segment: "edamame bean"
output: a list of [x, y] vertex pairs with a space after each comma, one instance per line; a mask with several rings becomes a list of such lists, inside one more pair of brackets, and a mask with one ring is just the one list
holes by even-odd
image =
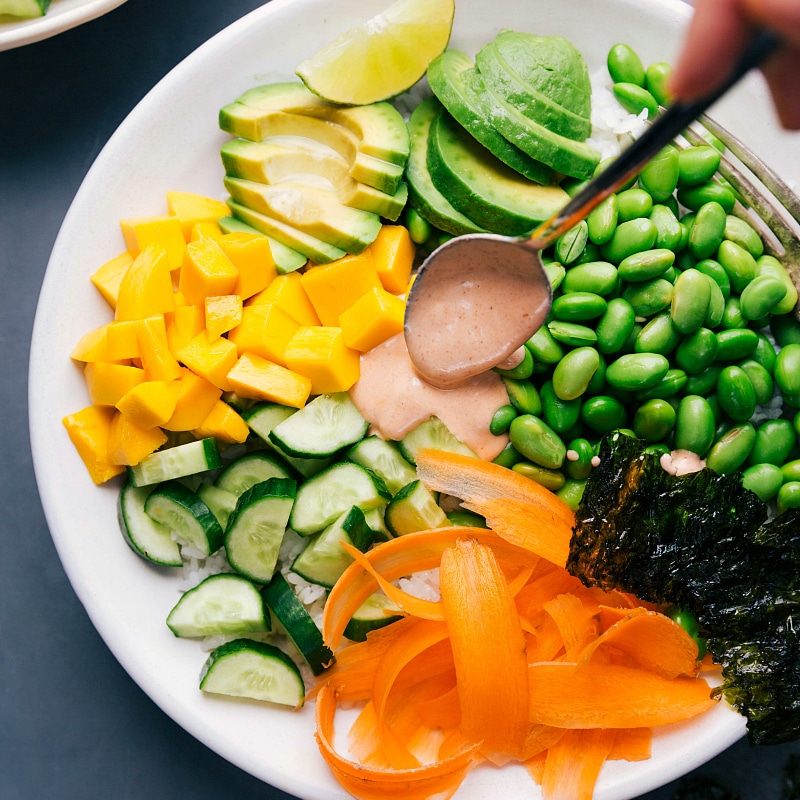
[[669, 307], [673, 296], [673, 285], [668, 281], [662, 278], [657, 278], [649, 281], [630, 284], [623, 290], [622, 297], [628, 301], [633, 307], [637, 317], [649, 317]]
[[752, 491], [764, 502], [768, 502], [775, 498], [782, 484], [783, 477], [780, 469], [773, 464], [763, 463], [757, 463], [742, 472], [742, 486]]
[[724, 238], [727, 215], [725, 211], [719, 203], [713, 201], [704, 204], [700, 207], [690, 232], [688, 247], [695, 257], [702, 260], [711, 257], [718, 249]]
[[622, 427], [627, 423], [627, 411], [624, 405], [617, 399], [606, 395], [599, 395], [586, 400], [581, 407], [581, 419], [591, 430], [602, 435]]
[[704, 326], [713, 329], [720, 325], [724, 317], [726, 306], [726, 302], [722, 290], [713, 278], [706, 276], [708, 280], [711, 292], [709, 302], [707, 315], [703, 323]]
[[744, 319], [741, 313], [740, 299], [737, 295], [733, 295], [725, 301], [723, 314], [720, 323], [721, 327], [726, 330], [742, 329], [748, 327], [748, 321]]
[[494, 435], [500, 435], [506, 432], [514, 418], [517, 416], [517, 410], [512, 404], [507, 404], [500, 407], [494, 414], [490, 422], [489, 427], [490, 432]]
[[755, 430], [752, 424], [747, 421], [730, 428], [711, 448], [706, 459], [706, 466], [720, 474], [730, 474], [740, 468], [750, 454], [755, 438]]
[[559, 362], [564, 355], [564, 349], [561, 344], [553, 338], [547, 326], [541, 326], [525, 344], [532, 354], [535, 361], [541, 362], [547, 364], [554, 364]]
[[788, 314], [794, 309], [798, 301], [798, 292], [791, 278], [781, 262], [769, 255], [761, 255], [756, 262], [756, 277], [768, 276], [781, 280], [786, 288], [786, 296], [773, 308], [771, 313], [778, 315]]
[[643, 282], [662, 276], [673, 264], [675, 260], [675, 252], [665, 248], [656, 248], [642, 251], [632, 254], [621, 261], [618, 267], [619, 278], [629, 282]]
[[406, 223], [411, 240], [416, 244], [423, 244], [428, 241], [432, 233], [432, 228], [429, 222], [423, 217], [413, 208], [409, 207], [406, 211]]
[[800, 459], [794, 459], [782, 465], [781, 470], [784, 482], [800, 481]]
[[572, 347], [577, 347], [593, 345], [597, 340], [597, 335], [594, 330], [586, 326], [575, 323], [557, 320], [552, 320], [547, 325], [549, 331], [553, 338], [557, 341]]
[[641, 402], [654, 398], [665, 399], [671, 399], [681, 391], [686, 385], [688, 378], [684, 370], [672, 368], [668, 370], [664, 377], [652, 387], [639, 391], [635, 392], [635, 399]]
[[716, 424], [712, 406], [704, 397], [697, 395], [687, 395], [680, 399], [676, 415], [674, 442], [676, 449], [688, 450], [702, 456], [713, 444]]
[[558, 261], [564, 265], [568, 265], [574, 262], [579, 256], [585, 247], [588, 237], [588, 228], [585, 219], [581, 221], [561, 235], [555, 245], [555, 255]]
[[698, 145], [681, 150], [678, 155], [679, 163], [679, 186], [694, 186], [707, 183], [715, 174], [720, 164], [721, 154], [713, 147], [706, 145]]
[[636, 410], [633, 420], [633, 429], [637, 437], [645, 440], [650, 443], [660, 441], [672, 430], [676, 420], [676, 412], [670, 403], [663, 399], [652, 399], [644, 403]]
[[744, 370], [754, 387], [757, 405], [764, 405], [770, 402], [774, 394], [774, 381], [771, 375], [767, 369], [754, 359], [745, 359], [737, 365]]
[[544, 383], [539, 391], [542, 403], [542, 418], [555, 431], [560, 434], [573, 428], [579, 420], [581, 403], [580, 397], [565, 399], [558, 396], [554, 390], [553, 381], [551, 380]]
[[570, 479], [577, 480], [582, 480], [587, 478], [592, 468], [592, 460], [594, 456], [594, 449], [590, 442], [584, 438], [576, 438], [569, 442], [567, 447], [566, 458], [564, 466], [567, 475]]
[[755, 331], [747, 328], [722, 330], [717, 333], [718, 347], [716, 361], [736, 361], [751, 357], [758, 343], [758, 337]]
[[687, 394], [696, 394], [706, 396], [715, 391], [719, 375], [723, 367], [719, 364], [713, 364], [698, 373], [689, 376], [684, 388]]
[[523, 381], [501, 377], [509, 397], [510, 403], [516, 410], [522, 414], [541, 414], [541, 400], [538, 392], [534, 384], [527, 380]]
[[554, 469], [548, 469], [535, 464], [523, 461], [519, 462], [512, 466], [512, 470], [530, 479], [543, 486], [549, 490], [554, 492], [563, 487], [565, 483], [566, 479], [564, 475], [561, 471]]
[[750, 357], [764, 367], [771, 376], [774, 372], [774, 367], [777, 356], [775, 349], [772, 343], [763, 333], [757, 333], [757, 341], [756, 346]]
[[756, 261], [750, 253], [742, 247], [734, 242], [725, 239], [718, 248], [717, 259], [729, 276], [732, 290], [740, 295], [744, 289], [756, 275]]
[[777, 511], [779, 515], [787, 510], [793, 508], [800, 508], [800, 482], [787, 482], [780, 487], [777, 494]]
[[605, 296], [613, 293], [617, 288], [619, 281], [617, 267], [609, 262], [595, 261], [581, 264], [570, 268], [562, 284], [561, 288], [563, 293], [580, 292], [591, 292], [598, 295]]
[[682, 234], [681, 224], [671, 209], [666, 204], [655, 204], [653, 207], [649, 217], [656, 227], [657, 231], [657, 236], [655, 244], [657, 249], [665, 249], [673, 251], [680, 249]]
[[661, 106], [666, 106], [670, 104], [671, 100], [671, 96], [667, 88], [672, 69], [671, 65], [666, 62], [658, 62], [648, 66], [645, 72], [645, 86], [650, 92]]
[[575, 511], [579, 508], [585, 488], [586, 480], [567, 480], [564, 486], [556, 492], [556, 495], [564, 501], [571, 510]]
[[534, 364], [534, 360], [532, 355], [528, 348], [522, 347], [523, 356], [519, 363], [512, 368], [507, 369], [495, 368], [500, 375], [510, 378], [521, 380], [530, 378], [533, 373]]
[[716, 334], [708, 328], [701, 327], [684, 338], [679, 344], [676, 351], [675, 360], [679, 367], [691, 374], [695, 374], [701, 372], [713, 363], [716, 357], [718, 349], [718, 344]]
[[791, 343], [784, 346], [777, 355], [774, 371], [774, 380], [784, 394], [793, 395], [800, 393], [800, 344]]
[[672, 145], [667, 145], [649, 161], [641, 171], [639, 177], [639, 184], [652, 198], [652, 202], [661, 203], [673, 195], [678, 184], [679, 170], [678, 150]]
[[687, 208], [696, 211], [705, 203], [712, 201], [718, 202], [728, 214], [733, 210], [736, 200], [734, 193], [727, 187], [717, 182], [711, 181], [695, 186], [683, 186], [678, 189], [677, 200]]
[[587, 240], [583, 250], [572, 263], [571, 267], [586, 263], [600, 261], [601, 259], [600, 251], [598, 246], [592, 242]]
[[566, 270], [564, 266], [557, 262], [551, 262], [544, 265], [544, 270], [551, 285], [552, 292], [556, 292], [559, 288], [564, 279], [566, 274]]
[[613, 83], [623, 82], [630, 83], [643, 87], [646, 85], [646, 73], [643, 65], [638, 55], [628, 44], [618, 43], [611, 48], [607, 56], [607, 67]]
[[761, 275], [755, 277], [744, 289], [740, 296], [740, 307], [743, 318], [747, 320], [759, 320], [772, 312], [787, 294], [787, 289], [783, 281], [768, 275]]
[[756, 402], [754, 388], [745, 371], [734, 364], [723, 368], [718, 378], [716, 395], [721, 407], [730, 418], [737, 422], [743, 422], [749, 419], [755, 411]]
[[794, 429], [791, 422], [786, 419], [774, 419], [765, 421], [757, 428], [753, 447], [748, 459], [750, 464], [771, 464], [779, 467], [785, 463], [797, 441]]
[[672, 295], [670, 312], [674, 326], [680, 333], [689, 334], [702, 327], [706, 319], [712, 290], [709, 278], [704, 274], [695, 269], [687, 269], [679, 275], [676, 281]]
[[558, 469], [562, 466], [566, 453], [566, 447], [558, 435], [539, 417], [531, 414], [523, 414], [513, 421], [509, 429], [509, 439], [518, 452], [535, 464], [550, 469]]
[[644, 326], [637, 337], [634, 346], [634, 351], [638, 353], [659, 353], [666, 356], [670, 354], [678, 345], [681, 339], [681, 335], [674, 325], [669, 312], [661, 312], [650, 319]]
[[592, 396], [602, 393], [605, 388], [605, 374], [607, 367], [607, 363], [605, 358], [602, 353], [598, 351], [598, 358], [599, 362], [598, 367], [591, 379], [589, 383], [585, 395]]
[[587, 229], [589, 241], [597, 245], [602, 245], [609, 241], [615, 230], [618, 223], [618, 206], [617, 195], [612, 194], [599, 203], [587, 216]]
[[612, 88], [613, 93], [622, 107], [630, 113], [638, 116], [641, 112], [646, 110], [648, 119], [653, 120], [658, 112], [658, 105], [652, 94], [642, 86], [628, 82], [615, 82]]
[[624, 222], [637, 218], [649, 216], [653, 206], [653, 199], [648, 192], [643, 189], [634, 187], [617, 193], [618, 222]]
[[593, 347], [579, 347], [567, 353], [561, 361], [556, 365], [553, 375], [553, 390], [558, 397], [564, 400], [572, 400], [579, 397], [585, 392], [590, 381], [599, 366], [599, 354]]
[[721, 265], [716, 261], [712, 259], [704, 259], [697, 262], [694, 266], [694, 268], [712, 278], [719, 286], [725, 300], [729, 298], [731, 294], [731, 287], [730, 280], [727, 273]]
[[523, 460], [523, 457], [510, 442], [503, 448], [500, 454], [493, 459], [492, 463], [494, 463], [509, 469], [515, 464]]
[[617, 225], [611, 239], [601, 247], [601, 254], [605, 260], [618, 264], [627, 257], [640, 251], [652, 249], [657, 236], [657, 230], [652, 221], [647, 218], [638, 218]]
[[725, 235], [726, 239], [734, 242], [744, 248], [755, 258], [759, 258], [764, 253], [764, 245], [762, 239], [753, 227], [746, 221], [729, 213], [726, 218]]
[[773, 316], [770, 321], [770, 329], [777, 343], [781, 346], [785, 346], [792, 343], [800, 343], [800, 323], [793, 316], [787, 315], [782, 315], [778, 316]]
[[644, 389], [653, 386], [664, 377], [669, 368], [669, 361], [665, 356], [654, 353], [634, 353], [621, 356], [609, 365], [606, 371], [606, 379], [608, 383], [618, 389], [632, 391]]
[[602, 316], [607, 308], [607, 301], [600, 295], [588, 292], [573, 292], [567, 294], [563, 294], [555, 298], [552, 304], [551, 313], [557, 320], [573, 322], [585, 322]]

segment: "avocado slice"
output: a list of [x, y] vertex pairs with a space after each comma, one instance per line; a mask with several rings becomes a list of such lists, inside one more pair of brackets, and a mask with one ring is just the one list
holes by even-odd
[[409, 135], [404, 119], [398, 110], [387, 101], [364, 106], [357, 106], [345, 108], [338, 108], [327, 118], [344, 126], [359, 138], [359, 150], [366, 155], [404, 167], [407, 161], [410, 149]]
[[494, 43], [490, 42], [479, 50], [476, 56], [476, 63], [485, 83], [502, 98], [515, 107], [526, 117], [546, 127], [553, 132], [582, 142], [590, 135], [592, 127], [590, 117], [578, 115], [561, 105], [558, 97], [550, 98], [524, 82], [508, 63], [503, 59]]
[[544, 186], [530, 182], [494, 157], [461, 127], [446, 111], [442, 110], [432, 124], [429, 137], [428, 166], [433, 184], [447, 197], [453, 206], [478, 224], [496, 233], [513, 236], [525, 234], [560, 210], [569, 199], [565, 191], [557, 186]]
[[230, 199], [227, 202], [234, 216], [261, 232], [270, 236], [288, 247], [301, 253], [316, 264], [329, 263], [346, 255], [346, 251], [307, 234], [281, 221], [255, 211]]
[[453, 235], [484, 232], [483, 228], [455, 209], [440, 191], [433, 184], [427, 165], [428, 143], [431, 124], [443, 107], [435, 97], [428, 97], [415, 107], [409, 119], [408, 126], [411, 145], [409, 158], [406, 170], [409, 192], [409, 203], [419, 214], [440, 230]]
[[217, 222], [223, 233], [241, 232], [261, 235], [268, 239], [269, 244], [278, 274], [285, 274], [295, 271], [307, 263], [307, 257], [301, 253], [292, 249], [236, 217], [230, 215], [218, 219]]
[[429, 84], [433, 92], [450, 114], [473, 136], [485, 147], [505, 164], [531, 180], [544, 184], [550, 183], [553, 173], [552, 169], [533, 159], [499, 134], [490, 121], [483, 115], [479, 97], [484, 90], [481, 76], [475, 69], [472, 61], [464, 52], [448, 48], [429, 65], [427, 75]]
[[275, 186], [236, 178], [225, 177], [224, 184], [234, 201], [261, 214], [267, 215], [334, 246], [351, 253], [360, 253], [374, 241], [381, 227], [380, 218], [375, 214], [344, 206], [332, 190], [292, 181], [284, 181]]

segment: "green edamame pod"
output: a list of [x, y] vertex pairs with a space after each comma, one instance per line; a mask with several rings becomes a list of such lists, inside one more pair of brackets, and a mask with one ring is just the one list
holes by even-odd
[[633, 420], [633, 429], [637, 437], [645, 440], [649, 443], [657, 442], [663, 439], [674, 427], [676, 420], [676, 411], [667, 400], [657, 398], [644, 402], [635, 412]]
[[627, 423], [627, 411], [624, 405], [617, 399], [606, 395], [599, 395], [586, 400], [581, 407], [581, 419], [591, 430], [602, 435], [622, 427]]
[[741, 294], [744, 289], [756, 275], [756, 262], [752, 255], [742, 247], [734, 242], [725, 239], [718, 247], [717, 260], [725, 270], [729, 277], [732, 289], [736, 294]]
[[644, 111], [648, 112], [646, 117], [650, 120], [654, 119], [658, 112], [658, 104], [652, 94], [642, 86], [628, 82], [615, 82], [612, 88], [613, 93], [622, 107], [627, 111], [632, 114], [638, 115]]
[[774, 381], [785, 395], [795, 395], [800, 393], [800, 344], [791, 343], [784, 346], [777, 355], [774, 371]]
[[554, 339], [571, 347], [591, 346], [597, 341], [597, 336], [594, 330], [586, 326], [575, 323], [557, 320], [551, 320], [547, 325], [548, 330]]
[[568, 505], [571, 510], [576, 511], [580, 505], [586, 484], [586, 480], [567, 480], [562, 488], [556, 491], [556, 495], [564, 501]]
[[672, 293], [670, 313], [676, 329], [683, 334], [690, 334], [702, 327], [707, 316], [712, 290], [709, 278], [704, 274], [695, 269], [687, 269], [678, 276]]
[[621, 261], [618, 267], [619, 277], [628, 282], [644, 282], [661, 276], [675, 263], [675, 252], [665, 248], [655, 248], [634, 253]]
[[700, 260], [710, 258], [718, 249], [724, 238], [727, 216], [725, 211], [719, 203], [712, 201], [702, 205], [698, 210], [690, 234], [688, 246], [693, 255]]
[[754, 444], [748, 459], [750, 464], [770, 464], [780, 467], [785, 463], [797, 442], [797, 438], [791, 421], [784, 419], [773, 419], [764, 421], [757, 429]]
[[719, 286], [725, 300], [729, 298], [731, 294], [731, 287], [730, 280], [727, 273], [721, 265], [716, 260], [710, 259], [704, 259], [697, 262], [694, 266], [694, 268], [712, 278]]
[[550, 469], [559, 469], [563, 464], [566, 454], [566, 447], [558, 435], [539, 417], [531, 414], [523, 414], [513, 421], [509, 429], [509, 439], [518, 452], [535, 464]]
[[555, 392], [552, 379], [544, 383], [539, 391], [542, 403], [542, 418], [553, 430], [560, 434], [573, 428], [579, 420], [580, 414], [581, 401], [579, 396], [571, 399], [564, 399]]
[[699, 145], [686, 148], [679, 152], [679, 186], [694, 186], [704, 184], [711, 180], [718, 169], [721, 159], [721, 153], [709, 145]]
[[554, 492], [563, 487], [565, 483], [566, 479], [564, 475], [561, 471], [554, 469], [549, 469], [532, 463], [521, 461], [512, 466], [512, 470], [530, 479], [543, 486], [549, 490]]
[[711, 201], [717, 202], [725, 209], [726, 213], [731, 213], [736, 201], [736, 197], [730, 189], [715, 181], [711, 181], [695, 186], [687, 186], [679, 187], [677, 195], [678, 201], [687, 208], [696, 211], [704, 204]]
[[695, 374], [701, 372], [713, 363], [717, 355], [718, 345], [716, 334], [708, 328], [701, 327], [685, 337], [679, 344], [676, 351], [675, 360], [679, 367], [691, 374]]
[[758, 320], [773, 312], [779, 303], [783, 300], [787, 293], [786, 285], [780, 279], [767, 275], [758, 275], [744, 289], [740, 296], [740, 307], [743, 318], [747, 320]]
[[649, 216], [653, 206], [653, 199], [648, 192], [643, 189], [634, 187], [620, 192], [616, 195], [618, 214], [618, 222], [624, 222], [637, 218]]
[[564, 349], [560, 343], [553, 338], [547, 326], [541, 326], [525, 344], [526, 348], [529, 349], [533, 356], [535, 361], [547, 364], [554, 364], [559, 362], [564, 355]]
[[600, 295], [589, 292], [573, 292], [556, 297], [553, 301], [551, 311], [554, 318], [561, 321], [578, 322], [585, 322], [602, 316], [607, 308], [607, 301]]
[[607, 296], [615, 291], [619, 282], [617, 267], [609, 262], [599, 261], [581, 263], [572, 267], [567, 273], [561, 287], [562, 292], [566, 294], [574, 292], [590, 292], [602, 296]]
[[672, 251], [679, 250], [682, 239], [682, 229], [679, 221], [670, 207], [664, 204], [655, 204], [652, 209], [649, 217], [651, 221], [656, 226], [657, 234], [655, 245], [657, 249], [666, 249]]
[[661, 106], [666, 106], [670, 104], [672, 99], [667, 87], [672, 70], [671, 64], [665, 62], [658, 62], [648, 66], [645, 72], [645, 86], [650, 92]]
[[649, 317], [669, 307], [672, 301], [673, 293], [673, 285], [662, 277], [643, 282], [630, 284], [623, 290], [622, 297], [630, 303], [638, 317]]
[[745, 462], [749, 455], [755, 440], [755, 430], [752, 424], [747, 421], [730, 428], [711, 448], [706, 459], [706, 466], [720, 474], [730, 474], [739, 469]]
[[729, 213], [726, 219], [725, 235], [725, 239], [732, 241], [745, 249], [755, 258], [759, 258], [764, 253], [764, 245], [762, 239], [754, 228], [746, 221]]
[[561, 361], [556, 365], [553, 375], [553, 389], [557, 397], [566, 400], [572, 400], [584, 394], [591, 379], [599, 366], [599, 354], [593, 347], [579, 347], [567, 353]]
[[507, 404], [500, 407], [494, 414], [490, 422], [489, 427], [490, 432], [494, 435], [499, 435], [506, 433], [511, 423], [518, 413], [516, 408], [512, 404]]
[[611, 194], [600, 203], [587, 215], [587, 231], [589, 240], [596, 245], [602, 245], [609, 241], [615, 230], [618, 223], [618, 210], [617, 195]]
[[582, 480], [587, 478], [592, 468], [592, 460], [594, 457], [594, 449], [590, 442], [584, 438], [577, 438], [569, 442], [567, 449], [566, 458], [564, 466], [568, 478], [575, 480]]
[[680, 399], [676, 415], [675, 426], [675, 438], [674, 442], [676, 449], [687, 450], [701, 456], [713, 445], [716, 425], [713, 410], [706, 398], [698, 395], [687, 395]]
[[731, 365], [723, 368], [719, 376], [717, 383], [716, 395], [721, 407], [730, 418], [736, 422], [743, 422], [751, 418], [756, 408], [755, 390], [746, 372], [736, 365]]
[[618, 389], [632, 391], [646, 389], [653, 386], [665, 376], [670, 367], [668, 359], [662, 355], [654, 353], [634, 353], [621, 356], [609, 365], [606, 371], [606, 380], [612, 386]]
[[639, 218], [618, 224], [610, 240], [605, 244], [601, 246], [601, 254], [605, 260], [617, 264], [627, 257], [640, 251], [652, 249], [657, 236], [657, 229], [651, 220], [647, 218]]
[[771, 310], [772, 314], [781, 315], [790, 313], [798, 303], [798, 292], [783, 264], [774, 257], [769, 255], [763, 255], [757, 258], [756, 267], [756, 277], [768, 276], [780, 280], [786, 288], [786, 296]]
[[775, 498], [783, 482], [783, 478], [780, 468], [768, 463], [757, 463], [742, 472], [742, 486], [752, 491], [764, 502], [768, 502]]
[[555, 254], [558, 261], [564, 265], [568, 265], [572, 263], [579, 257], [585, 246], [588, 239], [588, 227], [585, 219], [581, 221], [561, 235], [555, 245]]
[[514, 368], [506, 369], [495, 368], [500, 375], [510, 378], [520, 380], [528, 379], [533, 374], [534, 360], [532, 355], [528, 348], [523, 347], [523, 356], [519, 363]]
[[795, 481], [785, 483], [781, 486], [777, 494], [777, 509], [779, 515], [785, 511], [791, 508], [796, 508], [800, 507], [800, 482]]
[[716, 361], [737, 361], [750, 357], [754, 352], [758, 343], [758, 337], [755, 331], [747, 328], [731, 329], [722, 330], [717, 333], [717, 341], [718, 347]]
[[649, 161], [641, 171], [639, 177], [639, 183], [652, 198], [652, 202], [661, 203], [673, 195], [678, 184], [679, 172], [679, 152], [673, 145], [667, 145]]
[[646, 83], [646, 73], [640, 58], [628, 44], [618, 43], [611, 48], [607, 56], [607, 67], [613, 83], [625, 82], [644, 87]]
[[652, 317], [644, 326], [637, 337], [634, 346], [634, 351], [638, 353], [659, 353], [666, 356], [676, 348], [681, 340], [681, 335], [673, 323], [669, 312], [662, 312]]
[[668, 370], [662, 379], [651, 387], [635, 392], [635, 399], [640, 402], [652, 399], [672, 399], [685, 387], [688, 377], [685, 371], [677, 368], [673, 368]]
[[531, 382], [526, 380], [522, 381], [509, 378], [501, 377], [510, 400], [510, 404], [522, 414], [541, 414], [541, 400], [536, 388]]

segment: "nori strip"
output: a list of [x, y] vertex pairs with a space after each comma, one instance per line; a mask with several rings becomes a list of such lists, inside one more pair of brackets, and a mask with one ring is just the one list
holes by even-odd
[[576, 518], [567, 569], [589, 586], [630, 591], [642, 599], [661, 604], [673, 604], [696, 613], [713, 659], [722, 667], [723, 683], [716, 691], [748, 718], [748, 738], [752, 744], [773, 744], [800, 739], [800, 509], [791, 509], [768, 521], [768, 507], [753, 493], [742, 487], [740, 474], [720, 475], [708, 469], [682, 476], [672, 476], [662, 468], [657, 457], [644, 452], [646, 443], [617, 432], [606, 437], [600, 446], [600, 464], [591, 472]]
[[672, 800], [741, 800], [740, 796], [709, 777], [692, 775], [681, 780], [674, 795]]

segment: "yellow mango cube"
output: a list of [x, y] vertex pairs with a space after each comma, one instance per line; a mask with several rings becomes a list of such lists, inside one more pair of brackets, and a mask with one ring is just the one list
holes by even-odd
[[108, 342], [107, 335], [109, 324], [106, 324], [91, 330], [84, 334], [71, 351], [70, 356], [73, 360], [84, 362], [109, 362], [117, 359], [111, 359]]
[[138, 333], [140, 320], [120, 320], [110, 323], [107, 327], [107, 340], [109, 360], [117, 361], [127, 359], [139, 359], [139, 352]]
[[284, 275], [278, 276], [261, 292], [249, 299], [248, 305], [258, 305], [266, 303], [273, 303], [286, 313], [300, 325], [320, 325], [321, 323], [303, 287], [300, 274], [295, 272]]
[[178, 191], [167, 191], [166, 196], [167, 208], [170, 215], [178, 218], [182, 228], [185, 241], [190, 241], [193, 229], [197, 224], [206, 223], [215, 223], [221, 217], [226, 216], [231, 212], [224, 202], [195, 193]]
[[211, 338], [218, 337], [239, 325], [242, 319], [242, 298], [235, 294], [205, 297], [205, 328]]
[[360, 297], [370, 290], [381, 287], [370, 250], [357, 255], [348, 255], [324, 265], [314, 266], [302, 274], [301, 282], [323, 326], [339, 326], [339, 316], [356, 302]]
[[391, 337], [403, 331], [404, 325], [405, 303], [402, 299], [384, 289], [372, 289], [360, 298], [347, 310], [340, 315], [340, 322], [344, 343], [349, 347], [362, 352], [366, 352]]
[[157, 244], [151, 244], [141, 251], [131, 263], [120, 284], [114, 318], [118, 320], [133, 320], [171, 312], [176, 308], [167, 254], [164, 248]]
[[90, 398], [94, 405], [103, 406], [115, 406], [122, 396], [145, 379], [144, 370], [137, 367], [103, 362], [86, 363], [84, 374]]
[[385, 290], [394, 294], [401, 294], [405, 292], [412, 270], [415, 254], [415, 246], [407, 229], [400, 225], [383, 225], [378, 235], [368, 249], [372, 255], [374, 265], [380, 281]]
[[341, 328], [330, 326], [304, 326], [299, 329], [287, 346], [285, 353], [285, 361], [288, 369], [310, 378], [313, 394], [320, 394], [346, 391], [357, 381], [360, 374], [360, 353], [345, 344]]
[[170, 270], [175, 270], [181, 267], [186, 243], [180, 219], [175, 216], [164, 215], [154, 217], [134, 218], [121, 220], [120, 224], [127, 249], [137, 254], [155, 243], [166, 251]]
[[245, 300], [260, 292], [270, 285], [277, 276], [276, 266], [268, 240], [265, 236], [243, 232], [230, 232], [219, 239], [220, 247], [238, 270], [239, 276], [233, 292]]
[[112, 422], [116, 413], [114, 409], [94, 406], [88, 406], [80, 411], [64, 417], [62, 421], [72, 442], [85, 465], [94, 483], [98, 485], [125, 471], [125, 466], [111, 464], [109, 460], [108, 451], [109, 434]]
[[195, 241], [200, 239], [209, 238], [219, 240], [224, 236], [224, 233], [216, 222], [212, 221], [202, 221], [194, 224], [191, 230], [188, 241]]
[[167, 442], [168, 437], [159, 427], [144, 428], [139, 425], [130, 417], [119, 412], [112, 418], [108, 441], [108, 457], [111, 464], [134, 466]]
[[202, 331], [177, 353], [177, 358], [187, 367], [225, 392], [233, 389], [228, 380], [227, 375], [237, 361], [238, 355], [236, 345], [225, 338], [219, 337], [211, 339], [206, 331]]
[[185, 256], [179, 278], [179, 290], [190, 304], [202, 306], [206, 297], [232, 294], [238, 278], [238, 272], [233, 264], [225, 254], [216, 240], [207, 238], [189, 242], [186, 246]]
[[146, 430], [165, 424], [172, 418], [181, 389], [180, 380], [147, 380], [135, 386], [119, 399], [115, 406], [119, 411], [132, 419], [137, 425]]
[[120, 284], [125, 273], [136, 255], [127, 249], [101, 266], [90, 277], [91, 281], [112, 309], [115, 309]]
[[139, 347], [139, 356], [147, 381], [170, 381], [180, 377], [181, 371], [180, 365], [168, 345], [164, 315], [145, 318], [140, 321], [137, 334], [137, 339]]
[[246, 352], [254, 354], [281, 365], [285, 367], [284, 354], [288, 342], [301, 326], [275, 304], [262, 304], [264, 305], [247, 306], [243, 309], [241, 323], [229, 332], [228, 339], [236, 345], [240, 356]]
[[175, 410], [171, 418], [160, 427], [170, 431], [190, 431], [200, 426], [222, 394], [222, 390], [213, 384], [188, 369], [183, 369], [179, 380], [180, 390], [176, 403]]
[[250, 430], [244, 419], [226, 402], [219, 399], [203, 422], [193, 433], [198, 439], [213, 437], [220, 441], [231, 444], [244, 442], [248, 437]]
[[235, 392], [242, 397], [278, 403], [299, 409], [304, 406], [311, 392], [311, 382], [308, 378], [258, 356], [250, 354], [243, 354], [228, 375], [228, 379]]
[[175, 355], [205, 328], [205, 311], [203, 306], [187, 305], [178, 305], [174, 311], [166, 317], [166, 328], [168, 344], [171, 352]]

